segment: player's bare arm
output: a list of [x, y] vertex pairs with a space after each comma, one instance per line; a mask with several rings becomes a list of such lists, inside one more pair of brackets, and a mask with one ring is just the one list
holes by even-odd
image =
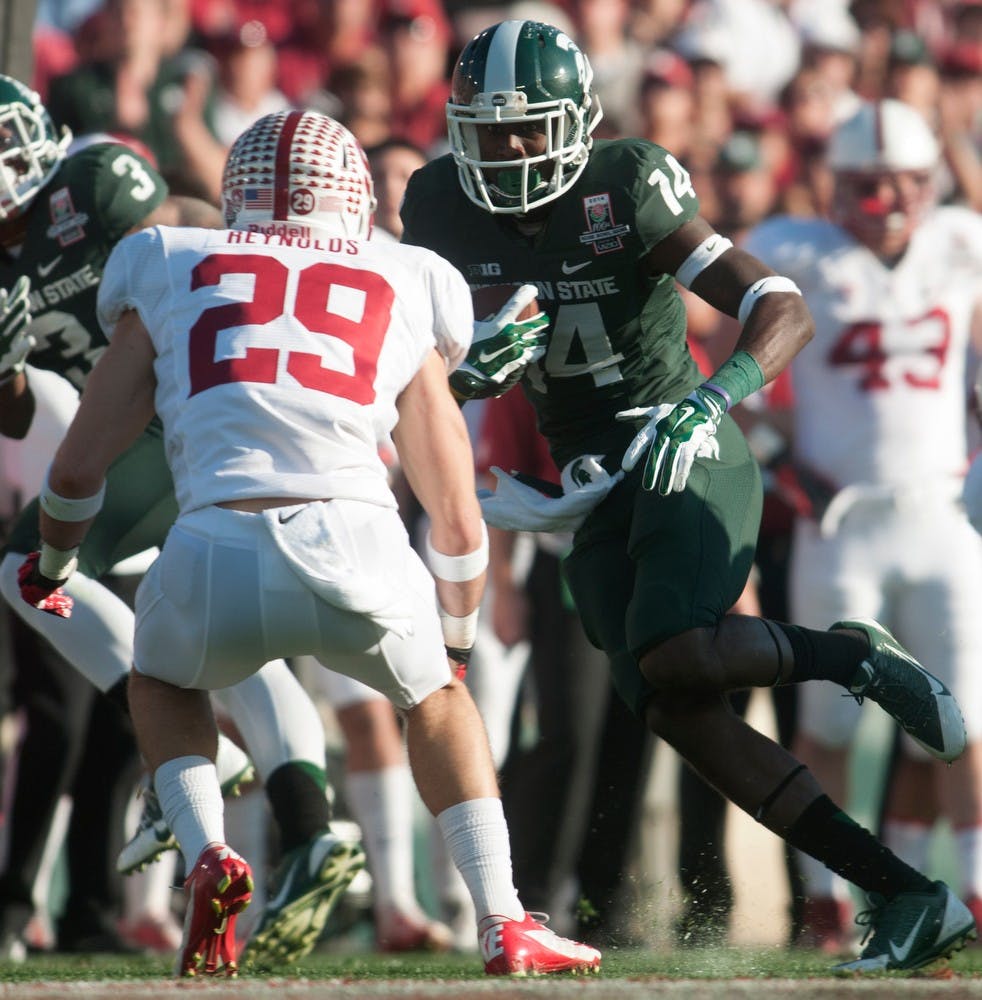
[[[470, 442], [459, 406], [448, 389], [445, 362], [435, 350], [398, 399], [399, 421], [392, 433], [408, 482], [431, 519], [431, 543], [437, 551], [451, 557], [463, 556], [481, 549], [484, 542], [483, 524], [477, 499]], [[476, 609], [483, 591], [485, 576], [483, 572], [469, 580], [451, 583], [437, 577], [441, 606], [451, 615], [466, 616]]]
[[[790, 291], [773, 291], [755, 298], [743, 326], [734, 351], [745, 351], [754, 357], [769, 383], [813, 337], [814, 325], [810, 312], [801, 295]], [[745, 250], [731, 246], [696, 274], [691, 282], [690, 289], [723, 313], [737, 317], [748, 293], [761, 279], [776, 277], [775, 272]], [[716, 234], [705, 218], [697, 217], [673, 232], [649, 251], [647, 259], [651, 273], [676, 274], [698, 249], [710, 243]]]
[[[156, 382], [153, 369], [154, 351], [150, 338], [137, 313], [129, 310], [121, 317], [108, 347], [91, 373], [78, 410], [49, 469], [48, 485], [56, 494], [69, 500], [94, 496], [102, 487], [108, 467], [120, 454], [133, 444], [153, 417]], [[71, 522], [56, 519], [41, 511], [41, 531], [44, 541], [55, 549], [68, 550], [79, 544], [91, 521]]]

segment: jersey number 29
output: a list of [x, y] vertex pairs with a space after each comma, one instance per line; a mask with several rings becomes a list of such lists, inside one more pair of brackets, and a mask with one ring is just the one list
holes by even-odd
[[[389, 323], [394, 291], [380, 274], [320, 261], [300, 270], [292, 315], [310, 332], [340, 339], [352, 347], [354, 369], [352, 374], [324, 367], [321, 354], [297, 351], [288, 351], [285, 370], [299, 385], [368, 405], [376, 399], [374, 385], [378, 359]], [[191, 290], [219, 284], [224, 275], [254, 275], [254, 297], [249, 301], [226, 303], [205, 309], [190, 330], [190, 366], [191, 396], [222, 383], [246, 381], [271, 384], [277, 381], [281, 349], [249, 347], [243, 357], [215, 360], [217, 337], [222, 330], [249, 325], [258, 326], [270, 323], [287, 314], [286, 296], [289, 268], [274, 257], [259, 255], [213, 254], [203, 259], [192, 271]], [[358, 321], [328, 310], [332, 285], [364, 293], [364, 309]]]

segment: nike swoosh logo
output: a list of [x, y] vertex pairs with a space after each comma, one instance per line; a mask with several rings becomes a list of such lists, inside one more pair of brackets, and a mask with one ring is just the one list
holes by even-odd
[[917, 922], [911, 930], [906, 939], [900, 947], [892, 940], [888, 943], [892, 955], [895, 961], [900, 962], [906, 960], [913, 946], [916, 937], [927, 914], [926, 908], [922, 912]]
[[563, 261], [561, 267], [563, 274], [567, 275], [571, 275], [584, 268], [590, 265], [593, 261], [587, 261], [577, 264], [569, 264], [565, 261]]
[[281, 512], [278, 516], [279, 523], [284, 524], [300, 514], [304, 508], [300, 508], [294, 510], [285, 516]]
[[513, 346], [509, 344], [495, 351], [488, 353], [482, 351], [478, 356], [478, 361], [481, 363], [486, 363], [492, 361], [500, 355], [509, 351], [512, 350]]
[[38, 275], [43, 278], [47, 277], [56, 266], [60, 263], [62, 256], [60, 255], [46, 264], [39, 263], [37, 266]]

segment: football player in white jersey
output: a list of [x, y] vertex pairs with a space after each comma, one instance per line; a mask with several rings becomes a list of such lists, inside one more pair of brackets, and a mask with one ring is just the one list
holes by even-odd
[[[524, 911], [513, 887], [508, 837], [486, 737], [472, 700], [452, 667], [466, 664], [488, 557], [466, 430], [445, 376], [464, 359], [473, 332], [469, 290], [454, 269], [428, 250], [367, 242], [375, 200], [364, 154], [350, 133], [325, 115], [296, 111], [265, 116], [239, 137], [229, 154], [222, 183], [227, 230], [151, 228], [126, 239], [115, 248], [100, 288], [99, 315], [111, 339], [48, 475], [43, 495], [42, 548], [25, 566], [25, 594], [56, 590], [71, 574], [75, 550], [99, 506], [106, 466], [158, 413], [181, 512], [137, 596], [137, 629], [130, 697], [134, 722], [165, 816], [187, 857], [196, 859], [187, 881], [188, 911], [177, 973], [236, 973], [234, 918], [251, 900], [250, 865], [226, 845], [221, 798], [214, 767], [215, 727], [207, 692], [247, 677], [270, 657], [310, 654], [383, 692], [405, 713], [409, 754], [415, 780], [475, 901], [485, 969], [489, 974], [597, 970], [600, 952], [558, 937]], [[408, 542], [376, 443], [391, 431], [409, 480], [432, 522], [427, 541], [432, 577]]]
[[[982, 916], [982, 676], [977, 663], [982, 644], [982, 547], [958, 502], [967, 458], [966, 365], [974, 335], [973, 314], [982, 299], [982, 216], [964, 207], [935, 205], [932, 187], [940, 152], [929, 126], [911, 106], [891, 99], [865, 104], [834, 131], [826, 158], [836, 181], [831, 219], [773, 218], [748, 235], [746, 249], [798, 283], [815, 319], [815, 341], [791, 366], [794, 400], [793, 460], [812, 481], [829, 483], [828, 495], [795, 528], [790, 584], [793, 620], [823, 628], [846, 611], [885, 622], [915, 657], [934, 664], [964, 710], [969, 742], [963, 758], [951, 768], [935, 763], [905, 737], [893, 787], [884, 808], [884, 842], [913, 866], [924, 868], [934, 818], [944, 815], [954, 830], [961, 890], [977, 920]], [[848, 754], [860, 718], [857, 703], [819, 685], [805, 685], [800, 692], [798, 754], [835, 798], [844, 798]], [[843, 945], [848, 903], [843, 884], [825, 867], [804, 856], [811, 943], [833, 951]]]
[[[129, 231], [151, 225], [221, 226], [222, 214], [210, 203], [169, 193], [165, 179], [137, 149], [117, 141], [77, 140], [54, 124], [38, 95], [15, 79], [0, 74], [0, 435], [21, 439], [34, 419], [33, 372], [41, 369], [64, 377], [79, 393], [107, 343], [96, 317], [97, 291], [110, 250]], [[159, 428], [152, 424], [109, 474], [106, 501], [82, 551], [73, 581], [74, 614], [68, 622], [58, 616], [56, 599], [36, 610], [19, 597], [18, 572], [26, 554], [38, 548], [37, 498], [30, 499], [11, 527], [0, 555], [0, 591], [13, 610], [63, 656], [67, 664], [53, 659], [22, 677], [34, 690], [44, 689], [51, 710], [32, 717], [31, 739], [63, 748], [58, 754], [20, 753], [16, 762], [16, 794], [7, 816], [8, 850], [0, 882], [0, 935], [17, 954], [30, 910], [40, 851], [68, 773], [59, 763], [79, 756], [90, 694], [83, 677], [125, 710], [135, 620], [128, 605], [99, 581], [114, 564], [162, 542], [177, 510]], [[296, 891], [263, 913], [262, 942], [282, 960], [298, 958], [313, 946], [318, 928], [302, 924], [297, 913], [325, 914], [321, 901], [339, 897], [365, 859], [361, 848], [331, 834], [323, 727], [317, 711], [283, 660], [272, 662], [247, 680], [216, 695], [242, 732], [253, 761], [231, 740], [221, 737], [217, 765], [224, 787], [231, 792], [255, 770], [262, 779], [280, 837], [282, 859], [275, 879], [297, 867], [309, 877], [291, 880]], [[137, 830], [116, 859], [119, 872], [133, 872], [176, 843], [150, 793]]]

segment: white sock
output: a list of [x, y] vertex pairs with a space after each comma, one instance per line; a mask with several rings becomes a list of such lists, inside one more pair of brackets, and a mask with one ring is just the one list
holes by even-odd
[[436, 818], [451, 857], [465, 882], [474, 904], [478, 922], [488, 915], [498, 915], [517, 920], [524, 920], [525, 912], [514, 887], [508, 831], [500, 798], [482, 798], [463, 802], [445, 809]]
[[957, 829], [954, 833], [958, 862], [958, 869], [961, 874], [962, 883], [961, 890], [963, 897], [975, 896], [982, 897], [982, 826], [971, 826]]
[[414, 915], [420, 912], [415, 890], [413, 855], [413, 786], [409, 764], [401, 764], [374, 771], [356, 772], [348, 775], [346, 782], [347, 797], [355, 818], [360, 826], [374, 888], [376, 907], [390, 907], [408, 915]]
[[887, 818], [883, 824], [882, 843], [903, 861], [919, 871], [924, 871], [927, 867], [929, 848], [933, 826], [920, 822], [913, 822]]
[[225, 843], [224, 818], [224, 805], [215, 765], [207, 758], [200, 756], [185, 756], [170, 760], [161, 765], [154, 774], [154, 784], [163, 814], [180, 846], [189, 871], [208, 843]]

